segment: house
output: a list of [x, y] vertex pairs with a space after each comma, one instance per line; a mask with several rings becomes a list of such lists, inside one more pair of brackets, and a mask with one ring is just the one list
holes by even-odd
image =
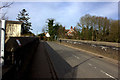
[[76, 34], [75, 27], [73, 29], [72, 25], [71, 28], [68, 30], [66, 30], [66, 35], [69, 36], [74, 36], [75, 32]]
[[20, 37], [21, 35], [21, 28], [22, 22], [18, 21], [12, 21], [6, 20], [6, 32], [5, 33], [7, 38], [12, 37]]
[[46, 33], [45, 34], [46, 37], [50, 37], [50, 35], [48, 32]]
[[50, 39], [50, 35], [47, 31], [47, 33], [45, 33], [45, 40], [49, 40]]
[[15, 21], [5, 20], [5, 44], [9, 39], [11, 37], [21, 37], [21, 28], [22, 22], [20, 21]]

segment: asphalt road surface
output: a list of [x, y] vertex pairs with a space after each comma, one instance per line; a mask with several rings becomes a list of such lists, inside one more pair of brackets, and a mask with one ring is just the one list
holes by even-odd
[[82, 52], [82, 51], [71, 48], [58, 44], [54, 42], [46, 42], [48, 43], [44, 43], [47, 51], [48, 52], [55, 69], [58, 76], [58, 78], [109, 78], [111, 80], [119, 80], [117, 79], [118, 77], [118, 65], [107, 60], [101, 57], [97, 56], [84, 52]]

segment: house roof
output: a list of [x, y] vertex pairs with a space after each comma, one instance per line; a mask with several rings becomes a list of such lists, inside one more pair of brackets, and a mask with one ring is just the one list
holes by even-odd
[[70, 30], [67, 29], [64, 31], [68, 32]]
[[73, 28], [72, 25], [70, 29], [66, 30], [67, 32], [68, 33], [66, 35], [70, 36], [74, 36], [73, 33], [77, 33], [75, 31], [75, 26], [73, 30]]
[[6, 23], [17, 24], [22, 24], [23, 22], [22, 21], [18, 21], [6, 20]]

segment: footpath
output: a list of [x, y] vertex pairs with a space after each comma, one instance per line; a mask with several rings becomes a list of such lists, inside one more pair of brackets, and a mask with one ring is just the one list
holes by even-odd
[[51, 65], [48, 58], [46, 51], [45, 52], [44, 42], [41, 41], [38, 46], [38, 48], [34, 56], [33, 57], [33, 58], [30, 65], [29, 66], [26, 74], [24, 78], [26, 80], [39, 80], [44, 78], [48, 79], [53, 80], [53, 71], [51, 67]]

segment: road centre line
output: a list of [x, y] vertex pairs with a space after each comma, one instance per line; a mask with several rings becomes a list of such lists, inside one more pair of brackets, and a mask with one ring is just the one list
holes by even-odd
[[[116, 78], [107, 73], [102, 70], [99, 71], [110, 77], [111, 78], [115, 79], [113, 80], [118, 80]], [[92, 66], [92, 64], [88, 63], [88, 65]], [[94, 67], [95, 69], [97, 68], [95, 67]]]
[[101, 71], [101, 72], [110, 77], [111, 78], [112, 78], [116, 80], [118, 80], [116, 78], [107, 73], [102, 70]]
[[88, 65], [92, 66], [92, 64], [88, 63]]
[[[92, 64], [88, 63], [88, 65], [92, 66]], [[98, 67], [93, 66], [93, 68], [97, 69], [96, 68]]]
[[94, 67], [95, 69], [97, 68], [95, 67]]
[[[109, 74], [101, 70], [101, 71], [100, 70], [99, 68], [99, 71], [103, 73], [104, 74], [109, 77], [115, 80], [118, 80], [116, 78]], [[74, 58], [81, 59], [75, 55], [72, 56], [76, 57]], [[87, 64], [92, 66], [92, 64], [89, 63]], [[66, 46], [66, 45], [65, 44], [65, 46]], [[67, 47], [68, 47], [68, 46], [67, 45]], [[95, 68], [95, 67], [94, 66], [94, 68]]]
[[75, 55], [72, 56], [76, 57], [74, 58], [81, 59]]

